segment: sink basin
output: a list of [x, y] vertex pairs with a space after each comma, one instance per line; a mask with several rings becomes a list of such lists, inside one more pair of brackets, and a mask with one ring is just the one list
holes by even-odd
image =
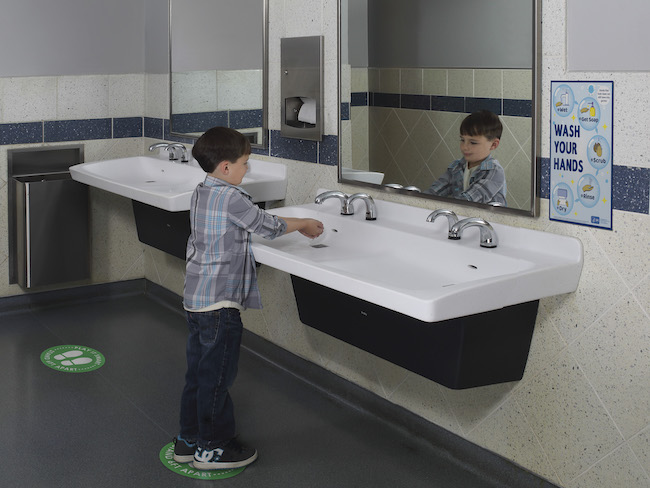
[[[144, 203], [172, 212], [189, 210], [191, 197], [196, 185], [205, 179], [206, 174], [195, 161], [185, 164], [148, 156], [139, 156], [126, 158], [84, 163], [70, 167], [70, 173], [74, 180]], [[287, 178], [286, 165], [251, 159], [249, 159], [249, 170], [240, 186], [250, 194], [255, 202], [282, 200], [286, 195]]]
[[343, 167], [342, 170], [342, 177], [345, 179], [351, 179], [357, 181], [368, 182], [366, 183], [382, 184], [384, 177], [384, 173], [369, 171], [360, 170], [351, 168]]
[[435, 322], [489, 311], [554, 295], [576, 291], [583, 263], [582, 243], [576, 238], [496, 224], [492, 224], [498, 235], [500, 244], [497, 248], [489, 249], [479, 247], [479, 229], [467, 228], [460, 241], [447, 240], [447, 219], [439, 219], [432, 223], [425, 222], [430, 210], [376, 200], [377, 221], [365, 221], [365, 205], [359, 202], [356, 215], [340, 216], [340, 203], [332, 198], [321, 205], [311, 204], [278, 208], [270, 211], [284, 217], [311, 217], [323, 221], [325, 234], [312, 242], [297, 232], [270, 241], [253, 236], [253, 249], [257, 261], [313, 282], [426, 322]]

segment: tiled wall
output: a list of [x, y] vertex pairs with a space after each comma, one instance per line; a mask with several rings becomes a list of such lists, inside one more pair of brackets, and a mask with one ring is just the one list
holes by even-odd
[[175, 72], [172, 77], [172, 125], [177, 132], [190, 133], [201, 133], [213, 126], [226, 126], [238, 129], [248, 129], [262, 126], [262, 70], [244, 70], [220, 71], [212, 70], [210, 71], [196, 71], [179, 73]]
[[[84, 143], [85, 161], [102, 160], [143, 154], [153, 138], [162, 139], [168, 96], [168, 77], [159, 75], [128, 74], [124, 75], [107, 75], [0, 78], [0, 199], [3, 203], [0, 208], [0, 297], [23, 293], [17, 284], [9, 285], [7, 193], [7, 150], [34, 147], [47, 147], [68, 144], [72, 141]], [[97, 283], [144, 277], [146, 248], [138, 242], [130, 201], [106, 192], [91, 188], [92, 249], [91, 282]]]
[[[477, 444], [486, 447], [566, 488], [647, 488], [650, 484], [650, 359], [650, 266], [646, 255], [649, 230], [647, 141], [650, 137], [650, 122], [640, 115], [650, 107], [650, 73], [577, 73], [565, 71], [565, 0], [544, 0], [542, 138], [542, 155], [549, 158], [550, 81], [558, 79], [615, 80], [615, 168], [626, 176], [615, 180], [615, 192], [626, 210], [614, 210], [613, 232], [549, 221], [547, 199], [542, 200], [540, 218], [513, 217], [454, 205], [449, 207], [460, 214], [482, 216], [491, 221], [579, 237], [585, 247], [585, 264], [577, 293], [542, 299], [525, 376], [520, 382], [458, 391], [450, 390], [300, 324], [288, 275], [264, 266], [258, 272], [265, 308], [244, 313], [245, 326], [264, 337]], [[335, 165], [311, 163], [329, 161], [332, 148], [336, 149], [336, 36], [337, 9], [335, 0], [271, 0], [271, 136], [272, 150], [256, 157], [287, 163], [289, 170], [288, 205], [310, 202], [320, 187], [355, 192], [357, 187], [338, 184]], [[150, 143], [163, 136], [168, 77], [127, 75], [101, 78], [99, 91], [90, 88], [96, 84], [70, 76], [63, 79], [0, 79], [0, 123], [31, 123], [40, 121], [144, 117], [144, 138], [86, 139], [86, 160], [143, 154]], [[99, 191], [93, 193], [94, 281], [110, 281], [144, 276], [178, 293], [182, 294], [184, 262], [138, 243], [128, 200]], [[322, 143], [295, 140], [279, 141], [279, 37], [325, 34], [326, 70], [326, 137]], [[442, 206], [434, 201], [373, 192], [373, 197], [434, 209]], [[6, 214], [0, 211], [0, 279], [6, 275]], [[0, 198], [6, 201], [6, 148], [27, 146], [19, 143], [0, 147]], [[134, 78], [138, 82], [115, 99], [110, 94], [111, 79], [121, 86]], [[0, 280], [0, 296], [23, 292]], [[87, 90], [59, 90], [76, 82], [86, 86]]]

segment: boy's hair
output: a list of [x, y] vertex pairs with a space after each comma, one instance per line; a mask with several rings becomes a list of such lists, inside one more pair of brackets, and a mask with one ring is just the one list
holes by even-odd
[[192, 155], [197, 161], [203, 170], [208, 173], [212, 173], [220, 162], [227, 161], [235, 163], [240, 157], [251, 154], [251, 148], [249, 140], [236, 130], [225, 127], [213, 127], [200, 136], [192, 148]]
[[460, 134], [470, 136], [484, 136], [489, 140], [493, 140], [497, 138], [501, 138], [503, 128], [499, 117], [495, 114], [486, 110], [482, 110], [473, 113], [466, 117], [462, 122], [460, 128]]

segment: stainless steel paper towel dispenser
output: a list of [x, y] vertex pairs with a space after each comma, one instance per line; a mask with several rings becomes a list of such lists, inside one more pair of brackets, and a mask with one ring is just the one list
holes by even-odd
[[83, 145], [71, 145], [7, 150], [8, 198], [9, 283], [16, 283], [27, 289], [63, 283], [90, 279], [90, 216], [88, 187], [71, 179], [68, 167], [84, 161]]
[[287, 137], [318, 141], [322, 140], [323, 126], [323, 36], [312, 36], [308, 37], [281, 38], [281, 136]]

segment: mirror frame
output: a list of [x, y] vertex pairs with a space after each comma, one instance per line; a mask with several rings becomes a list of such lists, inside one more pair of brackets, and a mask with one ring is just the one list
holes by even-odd
[[531, 142], [531, 179], [530, 184], [531, 204], [529, 209], [512, 208], [468, 201], [416, 192], [408, 190], [389, 187], [389, 186], [342, 178], [342, 152], [343, 136], [341, 113], [342, 99], [341, 94], [342, 80], [341, 57], [342, 41], [342, 11], [341, 0], [337, 0], [337, 17], [338, 23], [337, 36], [338, 98], [338, 130], [339, 134], [338, 155], [338, 182], [346, 184], [370, 188], [389, 193], [399, 194], [484, 209], [500, 212], [535, 217], [539, 215], [540, 208], [539, 199], [540, 192], [541, 146], [541, 128], [540, 124], [541, 106], [542, 47], [541, 38], [541, 0], [530, 0], [533, 4], [533, 10], [532, 27], [533, 37], [531, 46], [533, 59], [532, 67]]
[[[263, 15], [262, 30], [263, 28], [262, 43], [262, 56], [263, 62], [262, 71], [262, 139], [261, 143], [255, 144], [251, 144], [251, 148], [261, 150], [267, 150], [269, 143], [268, 112], [269, 54], [268, 56], [269, 36], [268, 20], [269, 8], [269, 0], [262, 0]], [[169, 79], [169, 132], [171, 136], [188, 140], [195, 141], [200, 136], [196, 136], [186, 133], [174, 132], [172, 120], [172, 32], [173, 21], [172, 16], [172, 2], [175, 0], [168, 0], [168, 51]]]

